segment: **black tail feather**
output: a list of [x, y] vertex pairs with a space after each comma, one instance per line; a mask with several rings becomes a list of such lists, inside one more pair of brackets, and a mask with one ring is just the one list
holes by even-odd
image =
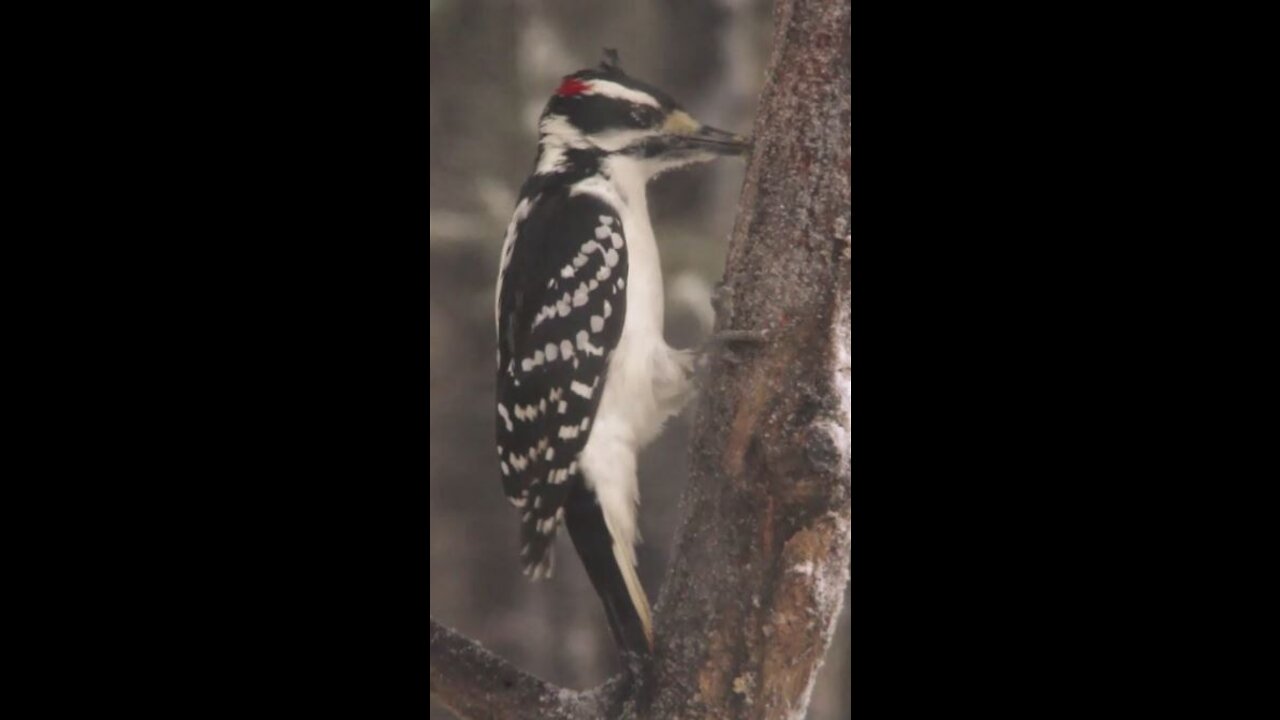
[[603, 603], [609, 624], [619, 649], [624, 653], [647, 656], [651, 651], [649, 631], [633, 601], [613, 550], [614, 540], [609, 532], [595, 494], [588, 490], [580, 477], [574, 480], [565, 507], [565, 522], [574, 545], [595, 588]]

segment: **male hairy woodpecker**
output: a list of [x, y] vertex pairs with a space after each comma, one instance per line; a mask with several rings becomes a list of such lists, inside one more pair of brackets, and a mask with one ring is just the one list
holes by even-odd
[[658, 251], [648, 213], [645, 185], [663, 171], [748, 152], [748, 139], [700, 124], [666, 93], [624, 74], [613, 51], [608, 51], [603, 64], [565, 76], [540, 117], [538, 151], [533, 175], [524, 183], [503, 243], [496, 294], [497, 356], [497, 449], [505, 494], [521, 513], [521, 555], [524, 572], [536, 580], [553, 573], [553, 540], [563, 522], [602, 602], [616, 642], [622, 652], [638, 656], [652, 651], [651, 608], [636, 573], [638, 483], [636, 453], [658, 435], [665, 420], [680, 410], [691, 394], [694, 353], [669, 348], [663, 336], [663, 284]]

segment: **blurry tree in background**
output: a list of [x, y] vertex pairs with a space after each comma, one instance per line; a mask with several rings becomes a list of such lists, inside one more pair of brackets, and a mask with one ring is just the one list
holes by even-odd
[[[620, 670], [602, 609], [567, 539], [561, 534], [556, 576], [547, 582], [529, 583], [519, 569], [517, 516], [503, 496], [493, 448], [494, 362], [493, 294], [500, 246], [520, 185], [532, 168], [536, 146], [536, 119], [561, 76], [598, 63], [603, 46], [618, 48], [626, 72], [667, 90], [703, 122], [734, 131], [749, 132], [770, 49], [772, 3], [765, 0], [656, 0], [652, 2], [600, 2], [596, 0], [431, 0], [430, 171], [430, 371], [431, 614], [523, 669], [562, 686], [581, 689], [597, 685]], [[650, 203], [667, 281], [667, 336], [675, 347], [694, 345], [705, 336], [710, 324], [710, 287], [722, 274], [726, 243], [743, 177], [742, 162], [720, 162], [663, 177], [650, 186]], [[654, 598], [670, 560], [685, 480], [689, 419], [680, 416], [640, 458], [642, 544], [638, 549], [641, 579]], [[810, 705], [809, 719], [849, 718], [849, 634], [846, 608]], [[446, 710], [432, 707], [432, 720], [453, 718]]]

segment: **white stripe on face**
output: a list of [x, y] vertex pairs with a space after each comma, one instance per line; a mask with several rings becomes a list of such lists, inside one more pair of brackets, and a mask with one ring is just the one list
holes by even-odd
[[650, 106], [656, 108], [661, 108], [660, 103], [654, 98], [646, 93], [633, 89], [612, 81], [604, 80], [593, 80], [585, 84], [587, 88], [583, 94], [593, 94]]
[[549, 115], [540, 120], [539, 131], [542, 136], [552, 138], [558, 143], [571, 148], [585, 148], [589, 146], [583, 138], [580, 130], [572, 125], [564, 115]]
[[650, 130], [611, 130], [591, 136], [591, 140], [598, 147], [609, 152], [615, 152], [657, 134]]

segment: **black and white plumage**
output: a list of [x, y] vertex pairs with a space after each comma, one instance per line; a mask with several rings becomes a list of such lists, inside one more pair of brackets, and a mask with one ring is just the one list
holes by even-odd
[[634, 545], [638, 541], [636, 455], [689, 398], [692, 354], [670, 348], [663, 338], [663, 287], [658, 251], [648, 215], [645, 184], [669, 169], [746, 151], [746, 139], [700, 125], [664, 93], [621, 72], [614, 61], [566, 77], [541, 116], [539, 149], [534, 173], [524, 185], [503, 245], [495, 306], [497, 333], [497, 450], [505, 493], [521, 514], [521, 556], [525, 571], [535, 579], [550, 575], [554, 567], [553, 544], [558, 527], [564, 523], [601, 599], [617, 642], [624, 651], [642, 654], [652, 647], [649, 603], [636, 575]]

